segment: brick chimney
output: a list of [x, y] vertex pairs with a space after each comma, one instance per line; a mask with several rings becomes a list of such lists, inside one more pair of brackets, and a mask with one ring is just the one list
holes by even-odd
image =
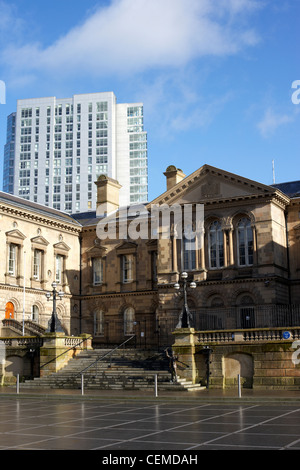
[[97, 195], [96, 212], [98, 217], [106, 215], [118, 209], [119, 207], [119, 191], [122, 186], [115, 180], [105, 175], [100, 175], [95, 183], [97, 187]]
[[166, 176], [167, 190], [169, 190], [178, 183], [183, 180], [186, 176], [182, 171], [182, 170], [177, 168], [173, 165], [169, 165], [171, 166], [168, 166], [165, 173], [163, 174]]

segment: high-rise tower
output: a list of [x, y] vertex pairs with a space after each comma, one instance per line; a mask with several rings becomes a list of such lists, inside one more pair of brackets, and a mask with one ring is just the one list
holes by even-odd
[[[70, 98], [58, 99], [54, 97], [17, 100], [17, 112], [14, 113], [15, 125], [14, 142], [8, 135], [4, 163], [4, 190], [24, 198], [70, 213], [95, 210], [97, 197], [94, 184], [101, 173], [117, 180], [122, 187], [120, 191], [120, 206], [146, 202], [148, 198], [147, 135], [144, 128], [142, 103], [118, 104], [113, 92], [104, 93], [78, 94]], [[8, 166], [13, 174], [13, 186], [6, 184]], [[7, 160], [11, 161], [12, 143], [14, 143], [14, 167], [8, 165]], [[10, 157], [8, 157], [8, 145], [10, 149]]]

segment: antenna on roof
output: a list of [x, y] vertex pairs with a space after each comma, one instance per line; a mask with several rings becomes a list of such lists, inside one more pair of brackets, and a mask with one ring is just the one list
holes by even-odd
[[275, 184], [275, 167], [274, 160], [272, 160], [272, 164], [273, 178], [273, 184]]

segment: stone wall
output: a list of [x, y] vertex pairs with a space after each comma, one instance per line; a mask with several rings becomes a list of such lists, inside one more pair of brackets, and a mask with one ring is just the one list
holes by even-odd
[[[229, 344], [215, 343], [210, 343], [209, 347], [212, 351], [210, 358], [210, 371], [209, 388], [224, 388], [237, 387], [238, 375], [240, 375], [243, 387], [264, 390], [300, 390], [300, 361], [297, 356], [297, 349], [300, 345], [300, 341], [284, 340], [275, 341], [246, 343], [236, 341]], [[179, 359], [178, 366], [178, 376], [203, 384], [207, 386], [207, 365], [205, 361], [204, 347], [209, 345], [197, 342], [197, 333], [193, 330], [186, 331], [178, 330], [174, 333], [175, 341], [173, 348]]]

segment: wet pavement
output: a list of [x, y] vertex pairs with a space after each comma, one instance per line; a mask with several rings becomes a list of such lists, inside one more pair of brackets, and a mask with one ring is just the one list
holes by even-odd
[[[198, 392], [160, 393], [156, 396], [151, 392], [127, 391], [109, 391], [87, 392], [83, 394], [80, 390], [29, 390], [16, 392], [13, 388], [0, 387], [0, 450], [96, 450], [103, 451], [106, 457], [119, 459], [119, 451], [135, 457], [143, 455], [138, 461], [152, 465], [153, 451], [194, 457], [190, 464], [200, 463], [199, 451], [204, 450], [300, 450], [300, 392], [255, 392], [251, 390], [244, 391], [240, 398], [235, 391], [202, 390]], [[138, 465], [132, 461], [126, 462], [131, 467]]]

